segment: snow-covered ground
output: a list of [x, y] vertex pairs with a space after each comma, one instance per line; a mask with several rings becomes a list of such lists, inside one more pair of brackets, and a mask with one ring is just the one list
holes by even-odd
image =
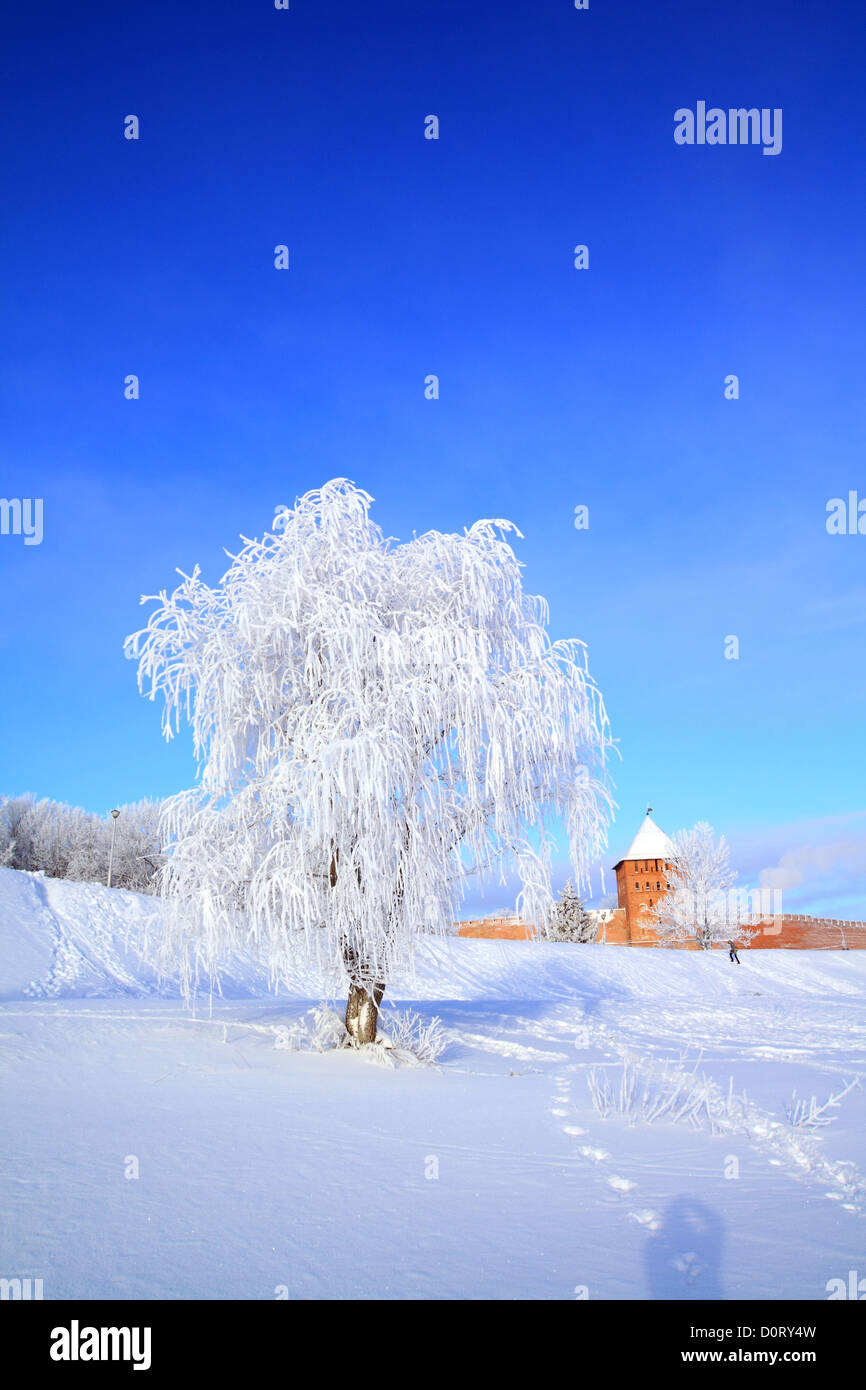
[[[827, 1282], [866, 1270], [866, 953], [743, 952], [739, 969], [725, 955], [459, 939], [431, 943], [411, 980], [388, 992], [400, 1007], [443, 1020], [448, 1042], [437, 1067], [378, 1066], [353, 1051], [298, 1050], [286, 1044], [318, 998], [300, 973], [291, 994], [275, 998], [250, 966], [238, 962], [225, 981], [223, 997], [190, 1013], [171, 984], [160, 984], [143, 957], [144, 932], [159, 930], [159, 903], [136, 895], [0, 870], [0, 1029], [4, 1150], [0, 1180], [0, 1276], [42, 1278], [45, 1298], [680, 1298], [827, 1299]], [[822, 1103], [857, 1082], [817, 1126], [790, 1124], [792, 1095]]]

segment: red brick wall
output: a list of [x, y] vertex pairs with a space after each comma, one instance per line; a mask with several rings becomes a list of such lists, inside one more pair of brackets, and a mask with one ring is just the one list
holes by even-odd
[[[866, 949], [866, 923], [848, 922], [792, 915], [769, 920], [755, 926], [758, 933], [750, 942], [750, 949]], [[614, 945], [659, 946], [660, 942], [652, 931], [644, 927], [629, 926], [626, 909], [618, 907], [607, 922], [600, 926], [596, 941]], [[491, 939], [527, 940], [535, 937], [534, 928], [510, 918], [468, 920], [458, 924], [459, 936]], [[679, 949], [698, 949], [693, 942]]]
[[[866, 949], [866, 923], [793, 915], [774, 918], [752, 924], [751, 929], [756, 933], [748, 943], [748, 949]], [[625, 943], [635, 946], [658, 946], [662, 944], [650, 928], [632, 923], [628, 926]], [[686, 943], [679, 949], [698, 949], [696, 943]], [[614, 939], [609, 932], [607, 940], [614, 944]], [[721, 943], [720, 948], [727, 949], [726, 943]]]
[[533, 939], [536, 935], [534, 927], [516, 921], [510, 918], [502, 918], [494, 919], [486, 918], [458, 923], [458, 934], [463, 937], [472, 937], [492, 939], [511, 939], [520, 940]]
[[626, 910], [621, 907], [614, 911], [612, 917], [600, 925], [596, 942], [610, 944], [629, 944], [628, 924]]
[[833, 920], [798, 916], [789, 916], [770, 920], [760, 924], [759, 933], [750, 943], [751, 948], [822, 949], [866, 949], [866, 924], [853, 922], [837, 922]]

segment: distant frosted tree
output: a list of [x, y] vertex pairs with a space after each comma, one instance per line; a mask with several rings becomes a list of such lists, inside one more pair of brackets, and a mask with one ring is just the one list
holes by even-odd
[[32, 793], [16, 797], [5, 796], [0, 801], [0, 865], [22, 871], [33, 868], [34, 850], [33, 838], [35, 825], [33, 812], [36, 802]]
[[570, 878], [564, 886], [561, 897], [556, 904], [551, 915], [548, 935], [551, 940], [561, 942], [587, 943], [595, 940], [597, 933], [597, 925], [586, 909]]
[[[0, 864], [19, 870], [43, 872], [50, 877], [102, 882], [106, 881], [113, 825], [110, 815], [103, 817], [47, 798], [39, 800], [29, 795], [0, 798]], [[160, 804], [146, 800], [119, 808], [112, 880], [114, 887], [152, 893], [156, 875], [162, 860], [159, 834]]]
[[[100, 828], [98, 817], [90, 815], [83, 810], [44, 798], [39, 800], [28, 794], [18, 798], [4, 798], [0, 807], [0, 837], [2, 862], [9, 867], [25, 871], [41, 871], [51, 877], [64, 878], [70, 876], [70, 866], [76, 861], [87, 864], [97, 851]], [[85, 878], [98, 876], [85, 872], [76, 876]]]
[[729, 864], [729, 848], [724, 836], [716, 837], [713, 828], [705, 822], [698, 822], [691, 830], [679, 832], [674, 839], [674, 854], [671, 863], [669, 891], [651, 908], [643, 907], [649, 923], [663, 941], [673, 944], [695, 941], [701, 949], [711, 949], [716, 943], [746, 940], [754, 934], [740, 919], [735, 895], [730, 893], [736, 877]]
[[263, 953], [275, 981], [285, 977], [300, 959], [320, 967], [323, 984], [348, 981], [347, 1029], [355, 1042], [375, 1040], [378, 1003], [395, 970], [411, 961], [413, 944], [422, 931], [450, 932], [467, 875], [498, 865], [522, 883], [517, 907], [523, 919], [546, 922], [553, 906], [549, 869], [556, 825], [564, 826], [575, 871], [583, 880], [605, 841], [610, 808], [605, 758], [611, 741], [603, 701], [588, 672], [583, 643], [549, 640], [545, 601], [523, 594], [518, 560], [504, 537], [517, 529], [505, 521], [480, 521], [462, 534], [427, 533], [404, 544], [386, 538], [369, 517], [370, 495], [340, 478], [281, 510], [263, 540], [246, 540], [217, 587], [206, 585], [197, 567], [170, 595], [162, 591], [146, 628], [126, 640], [144, 694], [163, 697], [166, 738], [188, 719], [200, 761], [199, 786], [167, 802], [164, 824], [168, 853], [161, 891], [182, 910], [168, 913], [167, 943], [187, 983], [203, 967], [213, 977], [226, 953], [253, 946]]
[[[162, 861], [160, 830], [161, 803], [147, 799], [135, 803], [119, 806], [112, 869], [112, 885], [117, 888], [142, 892], [153, 892]], [[67, 877], [102, 881], [106, 881], [113, 829], [110, 814], [100, 818], [94, 817], [94, 833], [82, 839], [80, 854], [71, 857]]]

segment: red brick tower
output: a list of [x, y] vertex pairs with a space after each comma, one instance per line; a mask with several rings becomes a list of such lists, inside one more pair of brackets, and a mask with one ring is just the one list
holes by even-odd
[[617, 884], [618, 906], [625, 911], [628, 944], [643, 944], [655, 941], [655, 934], [647, 925], [642, 908], [654, 906], [669, 888], [670, 863], [674, 850], [670, 840], [651, 818], [649, 807], [646, 817], [625, 856], [614, 866]]

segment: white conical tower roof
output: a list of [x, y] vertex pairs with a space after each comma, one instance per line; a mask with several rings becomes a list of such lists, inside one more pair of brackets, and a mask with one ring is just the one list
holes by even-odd
[[674, 846], [668, 837], [652, 819], [648, 812], [631, 845], [623, 857], [623, 861], [654, 859], [671, 859], [674, 854]]

